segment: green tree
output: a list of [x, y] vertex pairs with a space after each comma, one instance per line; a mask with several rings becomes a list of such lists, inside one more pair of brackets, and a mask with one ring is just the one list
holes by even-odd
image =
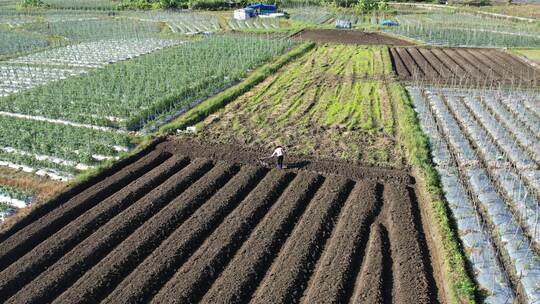
[[358, 0], [358, 1], [355, 6], [355, 8], [362, 12], [368, 12], [376, 10], [386, 10], [388, 7], [387, 2], [384, 0]]

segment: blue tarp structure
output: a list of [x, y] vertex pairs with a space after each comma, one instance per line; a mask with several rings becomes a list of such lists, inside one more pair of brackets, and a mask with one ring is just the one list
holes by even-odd
[[399, 22], [391, 20], [385, 20], [380, 23], [384, 26], [398, 26], [399, 24]]
[[247, 7], [258, 11], [263, 14], [270, 13], [275, 13], [277, 10], [277, 5], [271, 5], [259, 3], [260, 4], [256, 4], [250, 5]]
[[253, 17], [257, 16], [256, 15], [255, 9], [247, 7], [247, 8], [242, 9], [245, 11], [246, 16]]

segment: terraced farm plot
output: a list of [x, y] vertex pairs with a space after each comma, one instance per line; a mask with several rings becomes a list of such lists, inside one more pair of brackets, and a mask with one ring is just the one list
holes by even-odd
[[233, 142], [242, 145], [271, 149], [273, 144], [281, 143], [287, 147], [291, 153], [317, 156], [321, 158], [334, 159], [339, 158], [382, 166], [402, 167], [402, 155], [396, 140], [393, 107], [390, 101], [389, 83], [385, 80], [393, 72], [386, 48], [365, 48], [342, 45], [323, 45], [316, 48], [270, 77], [250, 91], [229, 104], [221, 111], [209, 117], [202, 123], [199, 138], [216, 142], [227, 143]]
[[438, 290], [431, 272], [428, 249], [423, 236], [419, 209], [411, 179], [406, 172], [373, 168], [359, 168], [348, 163], [309, 161], [302, 169], [278, 170], [253, 165], [261, 154], [228, 146], [208, 146], [193, 142], [163, 142], [99, 176], [87, 187], [66, 195], [64, 200], [52, 201], [0, 236], [0, 301], [5, 303], [82, 302], [133, 303], [137, 302], [170, 303], [242, 303], [250, 300], [255, 303], [298, 302], [355, 302], [433, 303]]
[[502, 51], [491, 49], [441, 48], [425, 48], [410, 47], [406, 48], [391, 48], [393, 66], [399, 78], [411, 82], [460, 86], [479, 86], [510, 85], [516, 87], [540, 86], [540, 71], [516, 57]]
[[459, 234], [480, 288], [486, 292], [488, 303], [510, 303], [516, 300], [523, 303], [534, 303], [540, 301], [540, 229], [538, 220], [540, 215], [540, 137], [540, 108], [538, 104], [538, 95], [532, 92], [493, 90], [469, 90], [410, 87], [410, 91], [423, 128], [430, 138], [434, 162], [439, 173], [449, 206], [456, 220]]
[[[270, 40], [254, 37], [225, 37], [219, 36], [177, 46], [178, 40], [143, 39], [90, 42], [43, 52], [20, 58], [0, 68], [0, 114], [0, 121], [4, 127], [0, 141], [0, 165], [63, 180], [67, 180], [106, 159], [113, 159], [132, 148], [138, 134], [129, 133], [126, 129], [135, 130], [161, 122], [193, 106], [205, 98], [231, 85], [247, 74], [249, 70], [283, 52], [294, 44], [287, 40]], [[131, 58], [138, 57], [130, 60], [108, 65], [109, 62]], [[165, 47], [167, 48], [142, 56], [138, 55]], [[223, 48], [229, 49], [227, 53], [222, 52]]]
[[294, 39], [301, 40], [306, 40], [324, 43], [338, 43], [362, 45], [395, 45], [399, 46], [404, 45], [412, 45], [410, 42], [379, 33], [374, 33], [351, 30], [323, 29], [305, 29], [291, 37]]

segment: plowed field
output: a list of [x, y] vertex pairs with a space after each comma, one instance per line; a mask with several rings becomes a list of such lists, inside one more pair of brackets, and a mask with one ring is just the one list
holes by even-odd
[[210, 146], [189, 142], [171, 142], [165, 141], [126, 162], [124, 166], [103, 173], [94, 184], [69, 194], [31, 221], [15, 226], [0, 237], [0, 301], [6, 303], [138, 303], [151, 301], [157, 303], [289, 303], [293, 302], [318, 303], [352, 302], [357, 303], [433, 303], [437, 294], [412, 179], [406, 172], [384, 169], [358, 167], [344, 162], [324, 162], [313, 159], [286, 158], [289, 169], [278, 170], [257, 161], [260, 154], [230, 146]]
[[306, 40], [325, 43], [327, 42], [334, 43], [365, 45], [392, 45], [401, 46], [412, 45], [413, 43], [383, 34], [366, 32], [354, 30], [324, 29], [305, 29], [291, 37], [297, 40]]
[[454, 85], [496, 85], [531, 86], [540, 85], [540, 72], [531, 66], [512, 55], [498, 50], [490, 49], [444, 48], [428, 48], [408, 47], [406, 48], [394, 48], [390, 49], [394, 69], [400, 79], [422, 83]]

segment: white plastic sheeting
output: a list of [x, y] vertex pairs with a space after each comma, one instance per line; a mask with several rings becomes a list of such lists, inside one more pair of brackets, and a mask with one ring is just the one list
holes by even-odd
[[105, 40], [86, 42], [36, 53], [10, 60], [11, 63], [37, 64], [58, 65], [91, 68], [100, 67], [112, 63], [133, 58], [168, 47], [182, 43], [178, 40], [147, 38], [145, 39], [123, 39]]
[[[459, 90], [427, 88], [429, 89], [409, 88], [422, 127], [430, 138], [433, 158], [440, 176], [446, 198], [457, 222], [459, 232], [480, 287], [489, 291], [487, 303], [501, 303], [512, 302], [512, 294], [506, 274], [502, 273], [496, 253], [500, 253], [505, 267], [522, 293], [519, 297], [530, 303], [540, 302], [540, 232], [539, 222], [540, 206], [536, 192], [540, 187], [540, 171], [533, 151], [535, 135], [527, 127], [535, 124], [538, 117], [525, 101], [535, 98], [525, 94], [518, 94], [500, 91], [488, 92], [484, 91], [474, 92]], [[486, 261], [479, 255], [491, 253], [492, 263], [483, 271], [479, 271], [479, 261]], [[514, 107], [505, 105], [513, 98], [519, 102], [520, 115], [514, 113]], [[482, 225], [480, 218], [486, 221], [487, 226]], [[489, 282], [503, 282], [491, 286]], [[483, 248], [475, 253], [474, 248]], [[484, 247], [488, 253], [483, 253]]]

